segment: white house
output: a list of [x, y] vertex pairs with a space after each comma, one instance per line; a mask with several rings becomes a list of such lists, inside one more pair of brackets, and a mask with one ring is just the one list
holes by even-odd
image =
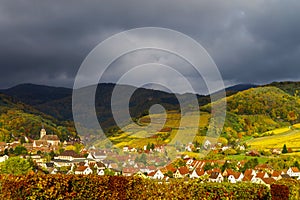
[[164, 174], [159, 170], [157, 170], [153, 178], [156, 179], [163, 179], [164, 178]]
[[105, 153], [101, 152], [90, 152], [87, 157], [88, 159], [92, 159], [98, 161], [100, 161], [106, 159], [107, 155]]
[[100, 169], [100, 171], [99, 169], [97, 174], [101, 176], [104, 176], [105, 174], [105, 173], [104, 169]]
[[191, 179], [195, 178], [199, 178], [201, 176], [205, 175], [205, 171], [204, 170], [200, 168], [196, 168], [195, 171], [194, 169], [190, 176]]
[[296, 167], [291, 167], [287, 170], [287, 174], [291, 177], [299, 177], [300, 175], [300, 170]]
[[162, 170], [156, 170], [158, 171], [151, 172], [148, 176], [152, 179], [159, 179], [160, 180], [164, 178], [164, 174], [160, 171]]
[[0, 157], [0, 162], [2, 162], [6, 161], [9, 157], [8, 155], [5, 155]]
[[216, 172], [212, 172], [210, 176], [209, 177], [209, 182], [216, 182], [220, 183], [223, 182], [224, 178], [221, 174], [222, 173]]
[[244, 176], [243, 174], [239, 172], [234, 172], [236, 173], [231, 174], [228, 176], [228, 180], [232, 183], [241, 182]]
[[91, 174], [93, 173], [92, 169], [89, 168], [91, 167], [85, 166], [80, 166], [76, 168], [75, 173], [76, 174], [86, 175]]
[[248, 176], [253, 175], [251, 176], [256, 176], [256, 174], [257, 174], [255, 170], [251, 169], [246, 169], [245, 173], [244, 171], [244, 176]]
[[276, 181], [282, 179], [281, 173], [283, 172], [279, 171], [273, 171], [272, 176], [271, 174], [272, 179], [273, 177]]
[[174, 176], [173, 174], [174, 178], [184, 178], [184, 177], [189, 175], [189, 169], [185, 166], [181, 166], [183, 167], [178, 168], [174, 174]]

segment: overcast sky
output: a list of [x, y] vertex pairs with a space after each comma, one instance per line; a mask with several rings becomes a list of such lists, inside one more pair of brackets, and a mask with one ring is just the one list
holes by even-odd
[[[77, 71], [85, 57], [96, 45], [113, 34], [133, 28], [150, 26], [168, 28], [179, 31], [193, 38], [206, 49], [217, 65], [226, 85], [242, 83], [266, 83], [283, 80], [300, 80], [300, 0], [294, 0], [281, 1], [277, 0], [262, 1], [257, 0], [245, 1], [235, 0], [227, 1], [206, 0], [208, 1], [196, 0], [187, 1], [179, 0], [144, 0], [129, 0], [71, 1], [7, 0], [1, 0], [0, 5], [0, 88], [6, 88], [22, 83], [33, 83], [57, 86], [72, 87]], [[119, 67], [111, 68], [104, 80], [108, 82], [116, 82], [118, 78]], [[170, 60], [168, 63], [176, 65], [175, 60], [169, 55]], [[136, 56], [127, 57], [122, 60], [132, 61]], [[201, 93], [201, 86], [196, 91]], [[181, 64], [179, 59], [177, 64]], [[166, 77], [166, 82], [170, 78]]]

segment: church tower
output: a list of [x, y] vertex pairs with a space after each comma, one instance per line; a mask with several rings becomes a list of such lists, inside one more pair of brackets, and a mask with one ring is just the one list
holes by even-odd
[[40, 139], [42, 139], [46, 134], [46, 130], [44, 128], [44, 126], [43, 126], [40, 132]]

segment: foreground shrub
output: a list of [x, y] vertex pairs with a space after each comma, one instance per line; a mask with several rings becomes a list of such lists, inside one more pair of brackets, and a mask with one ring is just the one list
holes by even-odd
[[201, 183], [197, 180], [186, 182], [179, 180], [175, 180], [168, 183], [161, 183], [151, 180], [133, 177], [111, 176], [104, 176], [90, 175], [86, 176], [82, 175], [34, 175], [21, 176], [3, 175], [0, 182], [0, 199], [238, 199], [253, 199], [257, 200], [261, 199], [271, 199], [270, 192], [267, 186], [249, 183], [241, 183], [237, 184], [225, 183]]
[[288, 200], [289, 198], [289, 190], [288, 186], [276, 184], [272, 184], [271, 186], [271, 190], [272, 200]]
[[[289, 199], [296, 200], [300, 199], [300, 182], [299, 180], [289, 179], [282, 179], [276, 182], [276, 183], [271, 186], [271, 190], [277, 186], [272, 186], [275, 185], [282, 185], [288, 187], [288, 191]], [[274, 192], [275, 194], [275, 191], [272, 191], [272, 196]], [[284, 198], [280, 199], [283, 200], [284, 200]]]

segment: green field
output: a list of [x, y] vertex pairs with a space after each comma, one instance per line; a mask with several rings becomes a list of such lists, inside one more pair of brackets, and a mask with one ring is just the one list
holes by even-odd
[[266, 163], [267, 160], [268, 162], [269, 157], [259, 157], [247, 156], [243, 154], [239, 154], [241, 155], [229, 155], [224, 159], [230, 159], [238, 161], [246, 160], [250, 160], [254, 158], [257, 158], [259, 163], [261, 164]]

